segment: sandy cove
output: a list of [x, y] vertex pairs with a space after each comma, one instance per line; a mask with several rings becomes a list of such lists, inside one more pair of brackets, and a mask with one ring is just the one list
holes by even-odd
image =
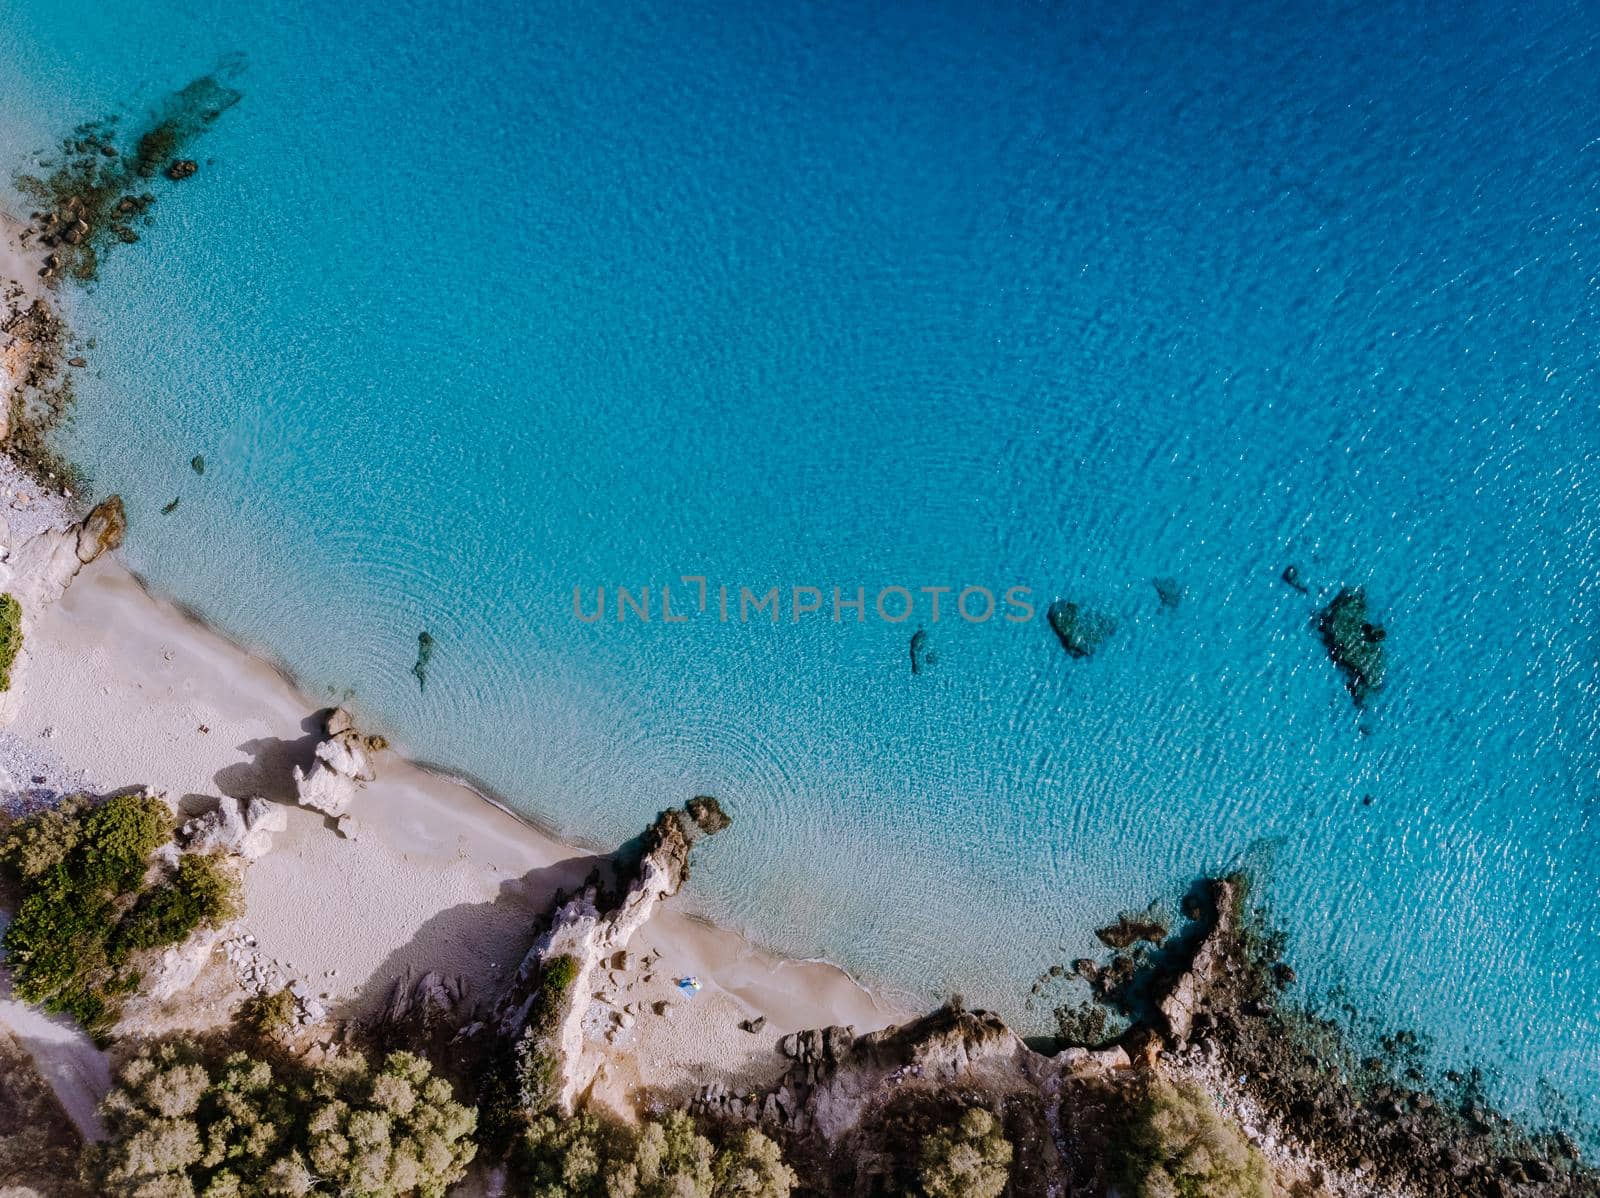
[[[320, 733], [319, 708], [278, 671], [148, 590], [114, 559], [92, 564], [29, 629], [30, 683], [9, 734], [20, 745], [39, 748], [106, 790], [148, 785], [187, 809], [217, 795], [259, 795], [288, 805], [288, 825], [269, 854], [245, 868], [242, 932], [255, 937], [259, 954], [318, 994], [327, 993], [333, 1020], [369, 1015], [386, 1001], [397, 979], [430, 970], [465, 978], [476, 996], [488, 994], [519, 962], [556, 889], [580, 883], [596, 855], [542, 833], [461, 784], [424, 770], [392, 751], [379, 756], [379, 776], [351, 806], [359, 838], [347, 841], [318, 813], [293, 806], [292, 764], [308, 763]], [[834, 1023], [875, 1030], [910, 1013], [869, 993], [832, 965], [779, 959], [734, 933], [667, 910], [629, 948], [662, 955], [648, 984], [639, 976], [617, 979], [621, 1002], [675, 1000], [668, 1018], [645, 1012], [611, 1052], [595, 1094], [619, 1106], [640, 1087], [682, 1095], [707, 1082], [774, 1076], [784, 1067], [774, 1043], [785, 1032]], [[245, 993], [219, 951], [193, 989], [172, 1006], [170, 1028], [214, 1026]], [[37, 489], [23, 484], [7, 489], [4, 513], [13, 526], [38, 514]], [[675, 977], [697, 975], [705, 987], [691, 999], [676, 992]], [[760, 1034], [742, 1031], [739, 1022], [765, 1015]], [[659, 796], [661, 808], [689, 796]]]

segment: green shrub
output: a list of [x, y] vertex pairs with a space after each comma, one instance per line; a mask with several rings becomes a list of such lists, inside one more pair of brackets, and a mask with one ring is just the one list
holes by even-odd
[[106, 1198], [201, 1195], [205, 1198], [266, 1198], [323, 1193], [365, 1198], [440, 1198], [463, 1176], [476, 1151], [474, 1112], [456, 1101], [449, 1083], [433, 1075], [429, 1061], [409, 1053], [391, 1053], [375, 1071], [360, 1056], [309, 1070], [279, 1067], [239, 1052], [213, 1064], [191, 1044], [175, 1043], [147, 1049], [125, 1066], [102, 1108], [109, 1140], [85, 1153], [85, 1171]]
[[921, 1191], [928, 1198], [998, 1198], [1008, 1183], [1013, 1150], [992, 1114], [980, 1108], [965, 1109], [956, 1125], [931, 1133], [923, 1142], [919, 1158], [918, 1175]]
[[198, 927], [216, 925], [231, 917], [236, 908], [237, 882], [216, 857], [189, 854], [180, 858], [173, 880], [147, 889], [119, 923], [109, 947], [113, 961], [122, 961], [131, 953], [142, 949], [183, 943]]
[[122, 795], [96, 806], [81, 795], [12, 826], [0, 841], [0, 858], [21, 891], [16, 914], [3, 939], [18, 995], [52, 1010], [71, 1014], [93, 1033], [103, 1034], [117, 1018], [121, 998], [138, 987], [138, 973], [127, 965], [138, 950], [183, 942], [198, 926], [226, 919], [233, 910], [235, 882], [216, 860], [192, 856], [182, 857], [171, 881], [146, 885], [151, 854], [171, 837], [172, 815], [160, 800], [148, 795]]
[[0, 594], [0, 691], [8, 690], [11, 682], [10, 671], [21, 648], [23, 636], [21, 624], [22, 614], [21, 606], [12, 594]]
[[534, 1118], [525, 1132], [518, 1161], [526, 1183], [525, 1198], [788, 1198], [797, 1181], [777, 1144], [754, 1128], [735, 1131], [720, 1149], [696, 1129], [692, 1119], [682, 1111], [671, 1111], [659, 1120], [646, 1120], [635, 1129], [585, 1112], [569, 1118], [547, 1115]]
[[241, 1022], [258, 1036], [269, 1041], [283, 1040], [295, 1027], [296, 1007], [293, 995], [285, 988], [270, 993], [250, 996], [241, 1006], [239, 1014]]
[[510, 1088], [515, 1095], [515, 1105], [526, 1116], [544, 1113], [555, 1104], [559, 1079], [559, 1059], [552, 1041], [559, 1029], [559, 1022], [578, 974], [577, 960], [569, 955], [560, 955], [545, 963], [539, 991], [530, 1010], [527, 1022], [514, 1047], [511, 1065], [513, 1078]]
[[1135, 1108], [1127, 1135], [1121, 1141], [1115, 1167], [1120, 1187], [1128, 1198], [1269, 1198], [1268, 1173], [1264, 1159], [1235, 1126], [1223, 1120], [1205, 1094], [1193, 1086], [1154, 1082]]

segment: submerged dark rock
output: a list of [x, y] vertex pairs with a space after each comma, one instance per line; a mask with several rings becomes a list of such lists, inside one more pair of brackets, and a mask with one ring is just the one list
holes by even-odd
[[1161, 607], [1169, 610], [1178, 608], [1181, 604], [1183, 596], [1183, 588], [1177, 579], [1169, 577], [1159, 577], [1152, 580], [1152, 584], [1157, 594]]
[[1309, 588], [1301, 579], [1298, 566], [1291, 564], [1286, 566], [1281, 575], [1282, 581], [1302, 594], [1309, 594]]
[[1158, 945], [1165, 940], [1169, 932], [1169, 922], [1155, 910], [1142, 912], [1122, 914], [1115, 923], [1098, 929], [1095, 934], [1106, 946], [1116, 950], [1126, 949], [1141, 940]]
[[1080, 606], [1073, 601], [1057, 600], [1047, 610], [1047, 620], [1070, 656], [1080, 659], [1092, 656], [1116, 630], [1116, 620], [1108, 614]]
[[174, 497], [172, 500], [161, 508], [161, 514], [166, 515], [172, 514], [178, 507], [181, 501], [181, 497]]
[[193, 471], [198, 475], [203, 475], [205, 471], [205, 461], [203, 456], [197, 454], [191, 460], [190, 464]]
[[1342, 588], [1318, 616], [1318, 628], [1330, 658], [1344, 673], [1347, 687], [1357, 705], [1364, 705], [1371, 695], [1383, 686], [1386, 673], [1385, 630], [1369, 620], [1367, 600], [1363, 588]]
[[435, 642], [430, 633], [425, 630], [418, 634], [418, 655], [411, 671], [418, 680], [419, 684], [419, 690], [425, 691], [427, 669], [435, 648]]
[[700, 795], [689, 800], [685, 807], [686, 812], [703, 834], [712, 835], [726, 829], [733, 821], [722, 807], [718, 799], [712, 796]]
[[910, 642], [911, 667], [913, 675], [919, 675], [937, 664], [939, 660], [938, 654], [930, 647], [928, 634], [924, 629], [918, 629], [913, 635]]
[[38, 207], [29, 230], [40, 244], [56, 252], [45, 277], [54, 279], [64, 272], [79, 280], [92, 280], [97, 274], [100, 254], [110, 246], [139, 240], [127, 218], [144, 215], [155, 197], [147, 191], [135, 195], [131, 189], [159, 172], [171, 179], [184, 179], [199, 169], [194, 160], [180, 157], [178, 153], [242, 96], [222, 79], [237, 68], [231, 63], [223, 71], [197, 79], [169, 97], [153, 111], [134, 137], [132, 151], [122, 152], [117, 146], [120, 134], [115, 117], [79, 126], [61, 145], [61, 156], [49, 175], [19, 177], [18, 186]]

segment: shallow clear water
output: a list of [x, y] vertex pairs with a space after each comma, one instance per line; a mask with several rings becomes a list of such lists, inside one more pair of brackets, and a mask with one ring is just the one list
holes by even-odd
[[[1445, 17], [1419, 5], [916, 6], [493, 3], [207, 4], [0, 3], [0, 152], [16, 163], [85, 118], [147, 104], [240, 51], [245, 99], [201, 145], [202, 173], [164, 198], [143, 244], [115, 257], [77, 315], [97, 347], [69, 449], [130, 503], [130, 560], [156, 583], [394, 730], [415, 753], [466, 772], [570, 834], [611, 842], [696, 791], [722, 795], [738, 823], [704, 853], [692, 901], [784, 950], [836, 958], [872, 981], [930, 997], [954, 990], [1038, 1028], [1021, 1000], [1042, 965], [1090, 950], [1095, 922], [1237, 861], [1257, 866], [1309, 993], [1343, 985], [1382, 1017], [1430, 1032], [1445, 1063], [1483, 1062], [1518, 1108], [1592, 1107], [1600, 1086], [1600, 873], [1594, 864], [1600, 780], [1600, 423], [1596, 406], [1600, 17], [1576, 2]], [[572, 588], [673, 582], [686, 574], [737, 587], [1024, 586], [1105, 606], [1120, 628], [1094, 660], [1069, 661], [1044, 623], [883, 622], [661, 623], [575, 620]], [[1309, 625], [1316, 604], [1277, 579], [1295, 561], [1320, 595], [1363, 582], [1390, 634], [1391, 681], [1363, 722]], [[941, 661], [914, 679], [906, 642], [925, 626]], [[437, 639], [425, 693], [410, 672], [421, 628]], [[1161, 610], [1151, 578], [1182, 582], [1182, 607]]]

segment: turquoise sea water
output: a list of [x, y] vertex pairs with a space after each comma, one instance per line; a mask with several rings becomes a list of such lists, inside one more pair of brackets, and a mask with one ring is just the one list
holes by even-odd
[[[0, 152], [17, 165], [85, 118], [142, 108], [236, 54], [245, 98], [199, 147], [203, 170], [160, 201], [154, 225], [75, 306], [94, 359], [67, 448], [130, 505], [132, 565], [323, 692], [345, 693], [419, 756], [464, 771], [569, 834], [610, 843], [689, 793], [721, 795], [739, 822], [704, 854], [691, 902], [781, 949], [836, 958], [869, 981], [931, 999], [955, 989], [1038, 1030], [1022, 999], [1042, 966], [1092, 950], [1095, 923], [1236, 862], [1256, 866], [1309, 995], [1344, 987], [1382, 1019], [1429, 1032], [1442, 1064], [1483, 1063], [1516, 1108], [1600, 1116], [1600, 695], [1600, 283], [1600, 16], [1581, 3], [1474, 6], [1254, 4], [978, 5], [411, 3], [0, 2]], [[912, 620], [758, 622], [615, 620], [615, 592], [684, 576], [750, 589], [1021, 586], [1106, 607], [1120, 627], [1094, 660], [1069, 660], [1043, 622]], [[1309, 625], [1316, 600], [1361, 582], [1389, 631], [1390, 684], [1360, 718]], [[592, 626], [573, 618], [573, 588], [606, 586], [613, 613]], [[906, 642], [924, 626], [940, 663], [912, 678]], [[422, 628], [437, 641], [424, 692], [410, 672]], [[1183, 605], [1162, 610], [1152, 577], [1180, 579]], [[1293, 561], [1317, 593], [1304, 598], [1277, 577]]]

